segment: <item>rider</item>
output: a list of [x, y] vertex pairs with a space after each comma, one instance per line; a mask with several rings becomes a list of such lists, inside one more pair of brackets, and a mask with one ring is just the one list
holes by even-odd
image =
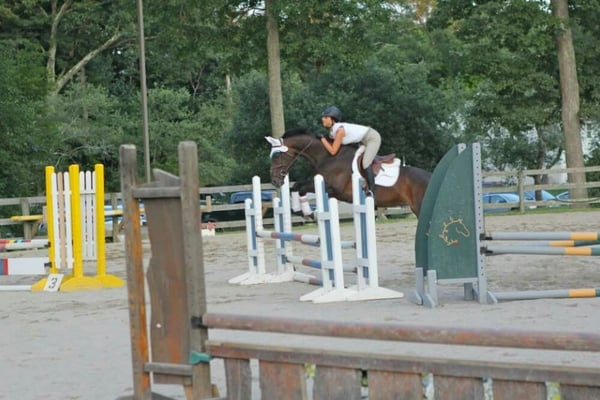
[[324, 139], [322, 134], [317, 135], [325, 148], [331, 155], [336, 155], [340, 149], [342, 144], [361, 143], [365, 145], [365, 149], [362, 161], [362, 166], [366, 173], [368, 188], [367, 195], [374, 196], [375, 183], [372, 162], [379, 150], [381, 142], [381, 138], [379, 133], [371, 127], [355, 124], [345, 122], [341, 122], [341, 111], [335, 106], [329, 106], [321, 113], [321, 121], [323, 126], [329, 130], [329, 138], [333, 139], [332, 143]]

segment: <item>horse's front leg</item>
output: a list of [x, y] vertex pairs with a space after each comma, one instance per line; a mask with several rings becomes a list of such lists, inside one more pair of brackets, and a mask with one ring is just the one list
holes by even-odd
[[295, 182], [291, 189], [292, 192], [299, 192], [299, 195], [302, 196], [306, 195], [308, 193], [314, 193], [315, 189], [314, 188], [314, 177], [313, 179], [312, 177], [305, 180]]
[[313, 211], [310, 205], [307, 193], [314, 193], [315, 190], [314, 185], [314, 179], [310, 178], [305, 180], [295, 182], [291, 189], [291, 193], [292, 209], [295, 213], [301, 211], [304, 216], [312, 215]]

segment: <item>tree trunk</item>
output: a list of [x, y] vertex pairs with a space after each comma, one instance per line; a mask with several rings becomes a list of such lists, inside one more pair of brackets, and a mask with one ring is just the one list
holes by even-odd
[[266, 10], [267, 43], [268, 59], [268, 70], [269, 96], [272, 136], [277, 138], [282, 136], [285, 130], [281, 82], [280, 61], [279, 38], [278, 29], [277, 14], [274, 8], [274, 0], [265, 0]]
[[65, 1], [59, 9], [57, 0], [51, 0], [51, 25], [49, 41], [49, 46], [47, 51], [48, 57], [46, 65], [48, 83], [54, 84], [56, 77], [56, 61], [57, 43], [58, 27], [62, 19], [72, 4], [72, 0]]
[[[556, 38], [559, 68], [562, 105], [563, 132], [565, 141], [566, 164], [568, 168], [580, 168], [584, 167], [583, 153], [582, 149], [579, 114], [580, 105], [579, 88], [576, 67], [576, 63], [571, 30], [569, 25], [568, 0], [552, 0], [552, 15], [561, 22], [561, 30], [557, 33]], [[587, 198], [587, 190], [584, 186], [586, 179], [584, 171], [568, 174], [568, 182], [577, 184], [576, 188], [570, 190], [570, 199], [576, 199]]]

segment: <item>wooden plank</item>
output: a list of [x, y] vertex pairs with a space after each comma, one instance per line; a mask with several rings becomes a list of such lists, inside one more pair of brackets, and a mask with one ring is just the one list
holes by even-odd
[[482, 328], [478, 329], [447, 327], [443, 329], [433, 326], [384, 323], [369, 323], [318, 321], [309, 321], [296, 318], [281, 318], [228, 314], [211, 313], [203, 316], [203, 320], [208, 327], [213, 328], [257, 331], [279, 333], [340, 337], [422, 343], [435, 343], [453, 345], [461, 345], [487, 347], [502, 347], [555, 350], [590, 351], [595, 352], [600, 351], [600, 334], [596, 333], [522, 330], [512, 329]]
[[544, 382], [534, 382], [514, 381], [510, 381], [498, 379], [494, 379], [492, 384], [494, 400], [512, 400], [517, 399], [540, 400], [546, 400], [546, 388]]
[[139, 220], [139, 209], [137, 200], [133, 197], [132, 192], [136, 184], [137, 168], [136, 148], [132, 145], [121, 145], [120, 150], [120, 167], [121, 189], [123, 196], [123, 206], [125, 213], [125, 234], [127, 239], [125, 243], [128, 297], [131, 342], [134, 398], [138, 400], [147, 400], [152, 398], [150, 373], [144, 370], [144, 366], [149, 360], [149, 350], [147, 332], [147, 324], [145, 304], [145, 283], [143, 267], [142, 242]]
[[144, 370], [148, 372], [163, 374], [179, 375], [186, 376], [192, 376], [192, 365], [177, 364], [165, 363], [149, 362], [144, 365]]
[[330, 367], [318, 365], [316, 367], [314, 381], [314, 399], [332, 399], [361, 400], [361, 370], [338, 367]]
[[368, 370], [368, 386], [369, 400], [405, 399], [423, 399], [423, 387], [420, 373], [399, 373], [386, 371], [372, 370]]
[[[151, 341], [152, 361], [179, 364], [188, 362], [190, 349], [188, 307], [186, 296], [181, 294], [186, 293], [186, 283], [184, 265], [183, 241], [180, 222], [182, 216], [180, 200], [171, 198], [165, 199], [150, 198], [144, 201], [146, 211], [148, 234], [153, 249], [146, 275], [151, 307], [150, 330]], [[154, 381], [158, 383], [190, 383], [189, 379], [184, 380], [177, 376], [154, 374]]]
[[46, 197], [44, 196], [36, 196], [34, 197], [9, 198], [4, 198], [0, 199], [0, 206], [11, 206], [20, 205], [22, 200], [26, 200], [31, 204], [37, 204], [44, 205], [46, 202]]
[[227, 399], [232, 400], [251, 400], [252, 396], [252, 377], [249, 360], [239, 359], [226, 359], [224, 362], [225, 368]]
[[[186, 328], [188, 332], [189, 340], [188, 346], [190, 350], [201, 353], [205, 352], [204, 344], [208, 338], [208, 329], [204, 326], [192, 326], [191, 319], [198, 320], [207, 312], [203, 250], [201, 228], [201, 219], [199, 197], [199, 183], [197, 149], [195, 142], [186, 141], [178, 144], [179, 170], [180, 178], [162, 175], [166, 183], [180, 181], [180, 191], [181, 217], [179, 223], [182, 234], [183, 265], [185, 290], [187, 301]], [[211, 388], [210, 363], [198, 363], [193, 366], [193, 380], [192, 397], [196, 399], [212, 397], [213, 393]], [[173, 221], [177, 223], [177, 218]]]
[[[282, 363], [259, 360], [259, 366], [261, 398], [266, 399], [306, 400], [307, 396], [306, 375], [304, 365], [300, 364]], [[333, 399], [336, 397], [319, 397], [315, 396], [316, 399]]]
[[159, 198], [179, 198], [180, 194], [179, 186], [165, 187], [157, 187], [151, 183], [142, 186], [136, 187], [133, 191], [133, 196], [140, 199]]
[[483, 383], [481, 378], [468, 378], [434, 375], [433, 382], [434, 382], [435, 398], [437, 400], [479, 400], [484, 398], [483, 391]]
[[[571, 385], [560, 385], [561, 400], [596, 400], [600, 399], [600, 386], [592, 387], [581, 386]], [[600, 375], [598, 378], [598, 385], [600, 385]]]
[[414, 373], [429, 372], [437, 376], [474, 377], [489, 377], [493, 379], [514, 380], [533, 382], [557, 382], [596, 387], [600, 386], [600, 367], [587, 367], [546, 365], [462, 359], [454, 359], [450, 360], [442, 357], [423, 357], [399, 354], [377, 354], [357, 352], [327, 351], [316, 348], [272, 346], [255, 344], [208, 341], [207, 346], [211, 356], [226, 358], [238, 358], [259, 359], [282, 362], [306, 363], [329, 366], [343, 366], [357, 369]]

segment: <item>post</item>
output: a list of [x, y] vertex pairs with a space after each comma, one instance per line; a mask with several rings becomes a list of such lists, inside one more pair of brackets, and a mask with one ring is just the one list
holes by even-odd
[[[22, 223], [23, 229], [23, 236], [25, 240], [31, 240], [33, 237], [33, 232], [32, 225], [26, 222]], [[21, 211], [21, 215], [26, 216], [26, 215], [30, 215], [30, 204], [28, 199], [26, 198], [22, 198], [24, 199], [20, 199]]]
[[121, 145], [120, 150], [120, 168], [121, 190], [123, 198], [124, 221], [126, 241], [125, 239], [128, 296], [130, 324], [133, 378], [134, 400], [150, 400], [152, 395], [150, 373], [144, 370], [144, 365], [149, 361], [149, 347], [147, 331], [147, 326], [145, 290], [145, 280], [143, 264], [141, 229], [139, 224], [140, 214], [137, 200], [133, 196], [133, 190], [136, 184], [137, 166], [136, 148], [132, 145]]
[[[180, 183], [181, 209], [181, 224], [183, 232], [183, 246], [188, 308], [190, 319], [189, 331], [190, 343], [190, 351], [202, 355], [205, 351], [205, 343], [208, 338], [208, 329], [204, 326], [194, 326], [207, 311], [201, 228], [197, 147], [194, 142], [188, 141], [180, 143], [178, 147]], [[192, 364], [192, 386], [185, 389], [189, 398], [198, 399], [207, 398], [213, 396], [210, 380], [210, 363], [200, 361]]]

